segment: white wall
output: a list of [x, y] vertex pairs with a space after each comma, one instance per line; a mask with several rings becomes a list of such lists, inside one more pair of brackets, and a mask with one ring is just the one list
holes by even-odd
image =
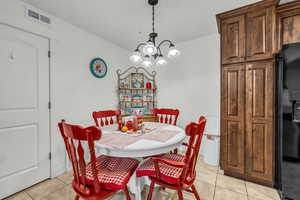
[[[204, 115], [207, 119], [206, 134], [220, 135], [220, 118], [220, 58], [220, 39], [218, 34], [213, 34], [175, 45], [181, 50], [182, 54], [177, 59], [170, 61], [166, 66], [154, 69], [158, 72], [158, 106], [163, 107], [178, 108], [181, 112], [179, 118], [178, 125], [184, 127], [189, 123], [193, 121], [197, 121], [200, 115]], [[206, 139], [204, 136], [201, 148], [201, 154], [203, 154], [207, 148], [206, 145]]]
[[[50, 38], [50, 42], [52, 54], [51, 63], [51, 99], [52, 103], [51, 118], [51, 130], [52, 136], [51, 140], [52, 158], [52, 176], [56, 176], [65, 170], [65, 148], [62, 140], [57, 128], [57, 124], [62, 118], [74, 123], [89, 122], [92, 124], [91, 115], [92, 111], [104, 109], [117, 108], [117, 95], [116, 91], [117, 85], [117, 78], [115, 71], [119, 68], [123, 68], [128, 66], [128, 54], [129, 52], [103, 39], [82, 30], [55, 17], [51, 16], [52, 26], [50, 27], [31, 21], [24, 17], [25, 7], [30, 6], [18, 0], [2, 0], [0, 3], [0, 22], [21, 28]], [[93, 57], [102, 57], [108, 64], [108, 72], [106, 77], [102, 79], [97, 79], [93, 77], [89, 70], [89, 63]]]
[[158, 107], [166, 107], [177, 108], [181, 111], [178, 123], [180, 126], [184, 126], [193, 121], [197, 121], [200, 115], [205, 115], [208, 120], [207, 128], [206, 131], [212, 133], [219, 133], [219, 120], [220, 84], [220, 65], [219, 34], [215, 34], [182, 43], [176, 45], [182, 53], [176, 60], [169, 61], [168, 65], [161, 67], [155, 69], [158, 71]]

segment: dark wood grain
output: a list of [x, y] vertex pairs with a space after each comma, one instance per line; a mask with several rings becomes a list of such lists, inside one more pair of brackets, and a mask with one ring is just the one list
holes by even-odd
[[298, 15], [286, 18], [284, 18], [282, 22], [283, 24], [283, 44], [286, 44], [300, 42], [300, 14]]
[[244, 144], [244, 103], [244, 99], [245, 90], [244, 92], [245, 75], [244, 71], [245, 67], [243, 64], [234, 64], [222, 68], [222, 78], [223, 82], [222, 87], [222, 129], [221, 133], [222, 133], [223, 146], [222, 146], [224, 170], [238, 173], [240, 176], [244, 174], [244, 153], [245, 149]]
[[222, 29], [221, 42], [222, 56], [221, 54], [223, 64], [242, 62], [245, 58], [245, 16], [239, 16], [233, 18], [227, 19], [222, 22]]
[[258, 10], [247, 14], [247, 40], [246, 38], [247, 43], [246, 48], [247, 46], [247, 60], [252, 61], [250, 60], [255, 60], [272, 58], [273, 54], [273, 36], [274, 34], [273, 27], [275, 19], [273, 16], [275, 12], [275, 7], [271, 7], [264, 9]]
[[273, 69], [274, 61], [258, 61], [260, 62], [247, 63], [246, 66], [246, 135], [246, 177], [254, 181], [258, 182], [262, 181], [271, 185], [273, 185], [273, 175], [274, 171], [273, 162], [274, 147], [273, 118], [274, 108], [273, 81], [274, 83], [273, 74]]
[[221, 24], [224, 19], [226, 19], [238, 16], [244, 15], [251, 12], [266, 8], [273, 6], [275, 6], [279, 4], [279, 0], [264, 0], [251, 4], [235, 9], [221, 13], [216, 15], [217, 22], [219, 33], [221, 33]]
[[286, 44], [300, 42], [300, 1], [295, 1], [293, 2], [281, 5], [277, 8], [277, 51], [280, 51], [283, 44]]

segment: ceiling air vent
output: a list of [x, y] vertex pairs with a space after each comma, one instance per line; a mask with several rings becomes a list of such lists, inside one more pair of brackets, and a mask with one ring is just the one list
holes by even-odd
[[45, 22], [43, 23], [51, 24], [51, 21], [49, 17], [42, 15], [40, 15], [40, 21]]
[[49, 24], [49, 25], [51, 24], [51, 20], [50, 18], [35, 11], [31, 9], [26, 9], [26, 16], [35, 21], [38, 21], [44, 24]]
[[39, 20], [39, 14], [36, 12], [32, 10], [28, 9], [27, 12], [28, 16], [33, 18], [37, 20]]

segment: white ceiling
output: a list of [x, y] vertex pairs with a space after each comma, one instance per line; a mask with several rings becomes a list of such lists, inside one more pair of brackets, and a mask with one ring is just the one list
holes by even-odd
[[[147, 4], [147, 0], [23, 0], [23, 1], [62, 19], [72, 24], [82, 28], [118, 45], [129, 50], [134, 50], [138, 42], [143, 42], [148, 39], [148, 33], [151, 32], [151, 7]], [[167, 39], [171, 39], [176, 43], [194, 39], [201, 36], [218, 32], [217, 29], [215, 14], [229, 10], [258, 1], [259, 0], [167, 0], [160, 0], [159, 4], [156, 8], [156, 30], [159, 34], [158, 40]]]

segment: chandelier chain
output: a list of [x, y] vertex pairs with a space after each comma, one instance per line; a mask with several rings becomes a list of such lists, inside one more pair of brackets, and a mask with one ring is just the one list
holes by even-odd
[[154, 6], [152, 6], [152, 30], [154, 34], [155, 30], [155, 12], [154, 14], [155, 10]]
[[167, 64], [167, 62], [161, 50], [161, 46], [164, 44], [168, 43], [169, 45], [169, 49], [167, 53], [167, 55], [171, 60], [179, 55], [180, 55], [180, 51], [175, 48], [175, 46], [172, 41], [167, 39], [162, 41], [159, 42], [161, 43], [156, 44], [156, 38], [158, 37], [158, 33], [155, 32], [155, 5], [159, 4], [158, 3], [158, 0], [148, 0], [148, 4], [153, 7], [152, 8], [152, 32], [148, 34], [149, 38], [146, 42], [139, 43], [137, 47], [130, 57], [131, 61], [136, 64], [140, 64], [145, 67], [149, 67], [154, 65], [159, 66], [161, 66]]

